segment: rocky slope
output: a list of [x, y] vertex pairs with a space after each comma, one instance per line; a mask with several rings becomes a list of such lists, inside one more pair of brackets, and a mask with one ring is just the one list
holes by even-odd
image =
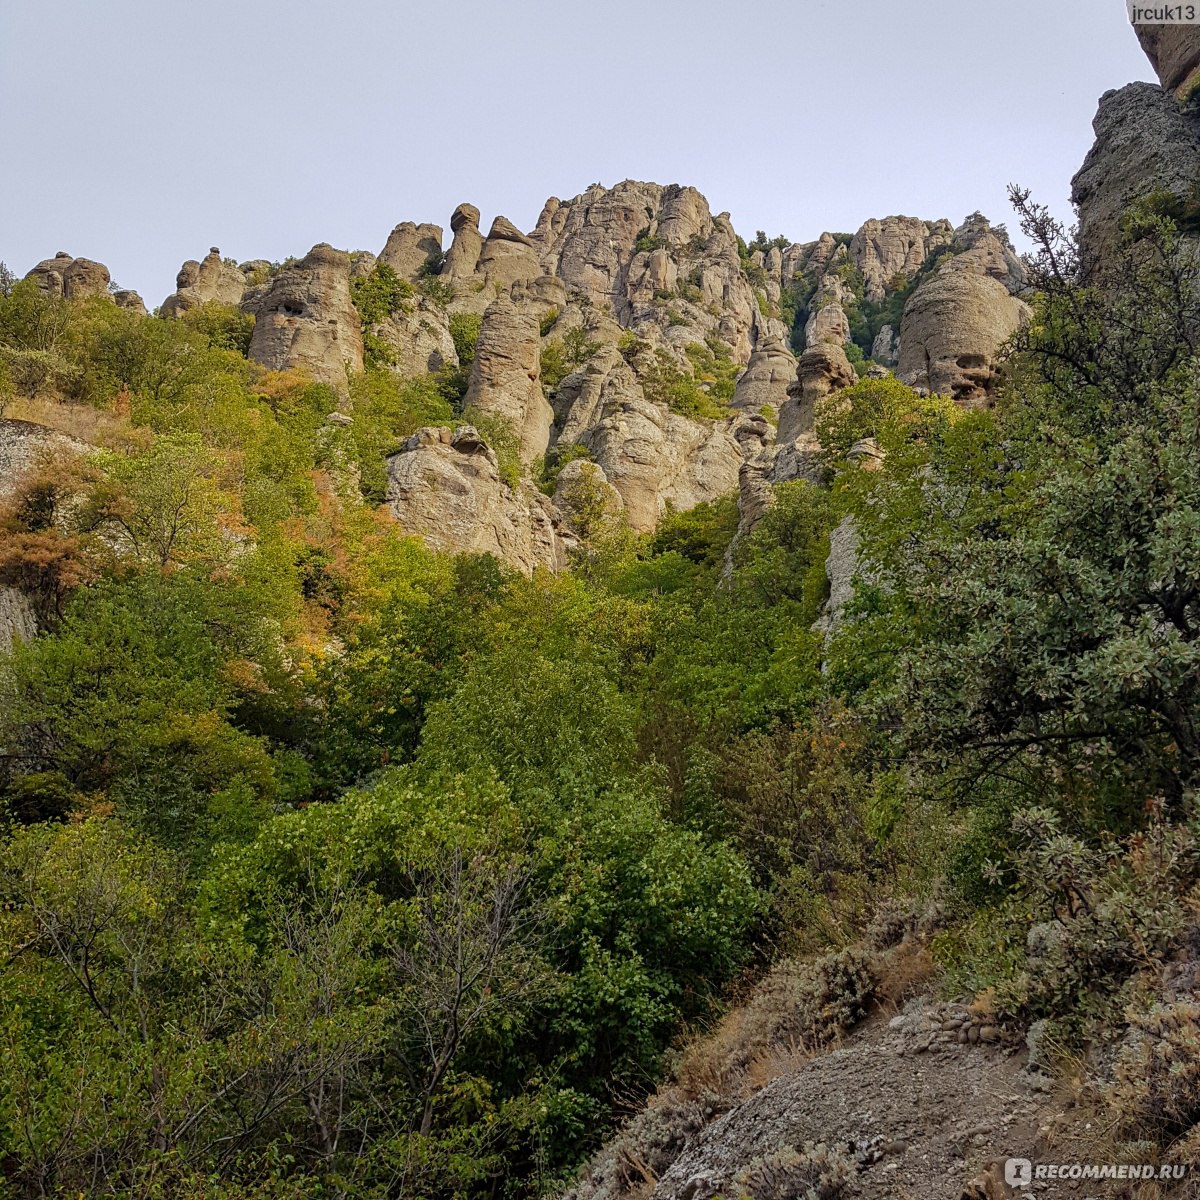
[[[266, 370], [299, 370], [340, 392], [345, 419], [353, 421], [348, 385], [378, 347], [373, 366], [406, 377], [461, 368], [465, 381], [463, 430], [421, 431], [390, 459], [388, 506], [403, 526], [446, 549], [491, 551], [522, 571], [563, 568], [570, 542], [565, 515], [535, 486], [541, 465], [562, 455], [589, 458], [632, 529], [650, 531], [664, 514], [740, 490], [744, 531], [766, 510], [774, 483], [817, 474], [813, 413], [819, 400], [869, 372], [896, 375], [919, 389], [945, 392], [964, 404], [986, 404], [996, 389], [998, 352], [1025, 316], [1021, 269], [1004, 234], [975, 214], [960, 226], [896, 215], [868, 221], [851, 237], [826, 233], [806, 244], [739, 240], [727, 213], [715, 214], [695, 188], [626, 180], [608, 189], [598, 184], [567, 201], [551, 197], [528, 235], [500, 215], [483, 235], [478, 208], [464, 202], [450, 216], [450, 247], [439, 224], [397, 223], [378, 252], [348, 253], [323, 244], [284, 264], [226, 261], [215, 246], [204, 258], [184, 263], [160, 315], [174, 319], [203, 304], [238, 306], [256, 318], [248, 358]], [[39, 287], [72, 299], [107, 295], [110, 275], [102, 264], [61, 254], [29, 272]], [[485, 465], [495, 453], [470, 420], [489, 430], [508, 428], [518, 443], [523, 476], [519, 486]], [[354, 289], [387, 268], [405, 299], [363, 323]], [[462, 363], [451, 326], [468, 319], [480, 322], [469, 370]], [[117, 303], [141, 303], [118, 292]]]

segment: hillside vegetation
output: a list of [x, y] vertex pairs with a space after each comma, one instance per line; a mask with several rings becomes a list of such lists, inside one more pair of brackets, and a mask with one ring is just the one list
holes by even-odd
[[[1196, 793], [1200, 772], [1200, 315], [1190, 243], [1148, 207], [1127, 224], [1134, 252], [1084, 287], [1066, 234], [1018, 193], [1026, 231], [1042, 248], [1030, 265], [1034, 318], [1014, 344], [998, 405], [974, 410], [871, 377], [824, 401], [817, 423], [828, 483], [786, 482], [751, 535], [739, 537], [735, 496], [668, 515], [650, 535], [598, 514], [566, 574], [515, 575], [491, 557], [435, 554], [380, 509], [383, 458], [419, 427], [454, 420], [455, 393], [438, 374], [403, 380], [380, 366], [350, 380], [350, 424], [334, 389], [249, 363], [247, 317], [212, 303], [173, 321], [120, 309], [105, 297], [69, 302], [8, 281], [0, 298], [0, 387], [6, 416], [67, 434], [14, 483], [0, 516], [0, 584], [30, 596], [44, 632], [16, 644], [0, 666], [0, 1196], [25, 1197], [515, 1197], [553, 1194], [662, 1075], [680, 1037], [715, 1020], [725, 998], [780, 960], [833, 953], [819, 978], [867, 986], [844, 951], [884, 914], [939, 910], [932, 954], [948, 992], [985, 995], [999, 1021], [1046, 1020], [1065, 1054], [1123, 1033], [1131, 1011], [1146, 1037], [1127, 1041], [1109, 1095], [1117, 1138], [1180, 1161], [1200, 1154], [1200, 1009], [1162, 993], [1164, 963], [1200, 954]], [[825, 622], [831, 534], [849, 518], [857, 535], [858, 581], [838, 623]], [[865, 438], [878, 444], [880, 470], [859, 465]]]

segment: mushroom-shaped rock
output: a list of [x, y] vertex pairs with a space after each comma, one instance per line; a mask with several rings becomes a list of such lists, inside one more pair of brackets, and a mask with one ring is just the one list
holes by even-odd
[[458, 206], [452, 215], [450, 224], [453, 240], [440, 273], [452, 280], [468, 279], [474, 275], [478, 267], [483, 244], [483, 238], [479, 228], [480, 212], [474, 205], [463, 203]]
[[303, 369], [317, 381], [342, 389], [346, 386], [347, 371], [358, 372], [364, 367], [360, 319], [351, 299], [349, 255], [326, 244], [318, 244], [303, 258], [277, 272], [254, 307], [257, 318], [248, 357], [271, 370]]
[[534, 243], [504, 216], [496, 216], [482, 247], [478, 263], [478, 271], [489, 283], [508, 290], [514, 283], [531, 281], [542, 273]]

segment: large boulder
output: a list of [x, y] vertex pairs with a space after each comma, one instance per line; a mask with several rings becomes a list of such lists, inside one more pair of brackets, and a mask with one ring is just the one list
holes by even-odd
[[905, 308], [901, 329], [897, 376], [905, 383], [923, 391], [947, 395], [964, 406], [977, 406], [989, 401], [999, 377], [998, 362], [1001, 348], [1029, 316], [1028, 306], [1012, 292], [1021, 286], [1023, 271], [1005, 238], [976, 213], [955, 233], [955, 253], [946, 257], [912, 295]]
[[1190, 98], [1200, 83], [1200, 25], [1136, 25], [1135, 29], [1141, 45], [1152, 65], [1163, 88], [1171, 92], [1182, 102]]
[[454, 553], [489, 553], [528, 576], [541, 566], [558, 572], [568, 566], [568, 556], [577, 541], [548, 498], [528, 483], [514, 491], [501, 477], [496, 455], [474, 428], [465, 425], [452, 432], [446, 428], [425, 427], [409, 438], [401, 452], [388, 458], [388, 506], [405, 530], [420, 536], [434, 549]]
[[299, 369], [307, 372], [315, 380], [344, 390], [348, 373], [363, 370], [363, 348], [359, 315], [350, 296], [350, 255], [321, 243], [300, 260], [283, 268], [272, 278], [254, 307], [256, 321], [248, 357], [271, 370]]
[[620, 494], [608, 480], [603, 470], [598, 464], [582, 459], [575, 459], [565, 465], [558, 473], [554, 496], [554, 505], [562, 518], [578, 536], [588, 538], [623, 511], [623, 502]]
[[463, 407], [505, 420], [519, 437], [522, 460], [530, 462], [547, 451], [554, 413], [543, 393], [540, 382], [540, 339], [538, 317], [527, 308], [503, 293], [489, 305], [484, 314]]
[[391, 268], [402, 279], [413, 282], [428, 272], [428, 264], [440, 257], [442, 246], [442, 227], [431, 224], [416, 224], [412, 222], [402, 222], [393, 229], [383, 249], [378, 257], [378, 261]]
[[43, 260], [28, 272], [25, 278], [34, 282], [41, 291], [49, 295], [72, 300], [108, 295], [111, 278], [108, 268], [104, 264], [84, 258], [75, 258], [61, 250], [51, 259]]
[[118, 307], [129, 310], [139, 315], [144, 316], [149, 315], [143, 299], [136, 290], [122, 289], [112, 293], [112, 298]]
[[1134, 202], [1155, 193], [1192, 201], [1200, 171], [1200, 121], [1184, 113], [1171, 95], [1151, 83], [1135, 83], [1103, 94], [1093, 125], [1096, 141], [1072, 183], [1072, 199], [1078, 209], [1081, 264], [1089, 275], [1118, 252], [1121, 220]]
[[238, 267], [223, 261], [218, 247], [212, 247], [202, 261], [189, 260], [184, 263], [176, 276], [177, 291], [165, 299], [161, 307], [162, 316], [178, 317], [190, 309], [209, 302], [216, 302], [228, 305], [240, 305], [247, 288], [246, 276]]

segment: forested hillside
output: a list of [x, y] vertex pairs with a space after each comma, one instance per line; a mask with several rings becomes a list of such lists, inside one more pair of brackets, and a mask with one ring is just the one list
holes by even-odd
[[[1159, 88], [1109, 93], [1083, 183], [1079, 236], [1014, 188], [1015, 213], [1036, 253], [1019, 263], [1001, 228], [893, 219], [803, 245], [738, 238], [693, 190], [629, 183], [549, 205], [531, 236], [461, 206], [448, 253], [436, 227], [398, 226], [379, 259], [319, 247], [297, 263], [185, 263], [178, 290], [155, 314], [68, 255], [0, 285], [0, 1196], [197, 1200], [555, 1196], [660, 1084], [687, 1098], [657, 1125], [638, 1117], [575, 1194], [643, 1197], [783, 1047], [795, 1072], [880, 1002], [896, 1013], [915, 995], [975, 1002], [943, 1031], [965, 1042], [1029, 1043], [1030, 1064], [1076, 1081], [1105, 1153], [1181, 1163], [1200, 1157], [1200, 829], [1200, 308], [1194, 199], [1154, 178], [1109, 221], [1103, 121], [1141, 120], [1147, 103], [1200, 154], [1194, 112]], [[677, 1194], [772, 1199], [853, 1195], [864, 1169], [813, 1133]], [[621, 232], [601, 273], [596, 222]]]

